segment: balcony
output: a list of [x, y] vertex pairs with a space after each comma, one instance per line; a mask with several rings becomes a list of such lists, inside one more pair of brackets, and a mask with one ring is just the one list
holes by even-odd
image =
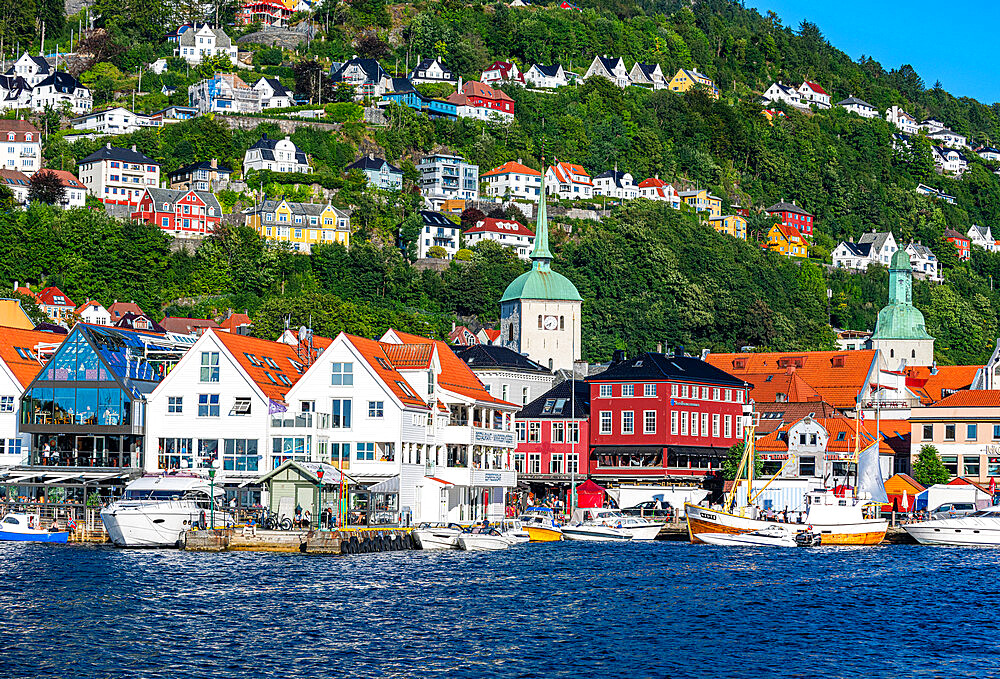
[[313, 429], [324, 430], [330, 428], [330, 414], [308, 412], [306, 413], [298, 413], [290, 415], [284, 414], [272, 416], [271, 421], [271, 429]]

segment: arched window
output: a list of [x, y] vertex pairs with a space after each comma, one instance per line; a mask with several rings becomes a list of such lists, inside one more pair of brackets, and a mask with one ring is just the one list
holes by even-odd
[[890, 356], [891, 358], [894, 357], [894, 350], [892, 349], [890, 349]]
[[915, 358], [915, 349], [913, 350], [911, 350], [911, 358]]
[[548, 366], [550, 370], [553, 368], [554, 362], [552, 358], [549, 358], [548, 362]]
[[542, 321], [542, 315], [538, 315], [538, 322], [537, 320], [538, 325], [538, 329], [542, 329], [543, 326]]
[[560, 330], [564, 330], [564, 316], [560, 316]]
[[513, 343], [514, 339], [514, 325], [515, 324], [511, 323], [508, 327], [508, 341]]

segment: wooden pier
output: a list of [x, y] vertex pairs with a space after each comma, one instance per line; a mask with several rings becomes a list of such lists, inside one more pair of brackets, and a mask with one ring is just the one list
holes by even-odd
[[274, 531], [254, 530], [248, 527], [240, 528], [188, 531], [184, 538], [184, 550], [215, 552], [224, 551], [244, 551], [321, 554], [350, 554], [407, 550], [416, 548], [408, 528], [347, 528], [331, 531], [318, 530], [302, 531]]

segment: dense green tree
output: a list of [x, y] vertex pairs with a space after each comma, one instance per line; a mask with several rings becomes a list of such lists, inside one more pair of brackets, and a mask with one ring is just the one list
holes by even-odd
[[951, 479], [951, 475], [944, 466], [935, 446], [931, 445], [923, 445], [913, 465], [913, 477], [920, 484], [928, 487], [932, 485], [946, 483]]

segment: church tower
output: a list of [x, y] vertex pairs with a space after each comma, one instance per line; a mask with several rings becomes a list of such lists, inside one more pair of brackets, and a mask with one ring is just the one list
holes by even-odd
[[545, 181], [543, 172], [537, 216], [534, 247], [531, 256], [532, 268], [509, 284], [501, 300], [500, 338], [502, 345], [554, 370], [562, 369], [571, 370], [581, 354], [582, 297], [569, 279], [549, 268], [553, 257], [549, 249]]
[[870, 348], [880, 350], [890, 370], [895, 370], [905, 366], [931, 366], [934, 361], [934, 339], [926, 331], [924, 317], [912, 304], [912, 271], [909, 254], [901, 247], [892, 257], [889, 274], [889, 302], [879, 313], [875, 330], [870, 340]]

